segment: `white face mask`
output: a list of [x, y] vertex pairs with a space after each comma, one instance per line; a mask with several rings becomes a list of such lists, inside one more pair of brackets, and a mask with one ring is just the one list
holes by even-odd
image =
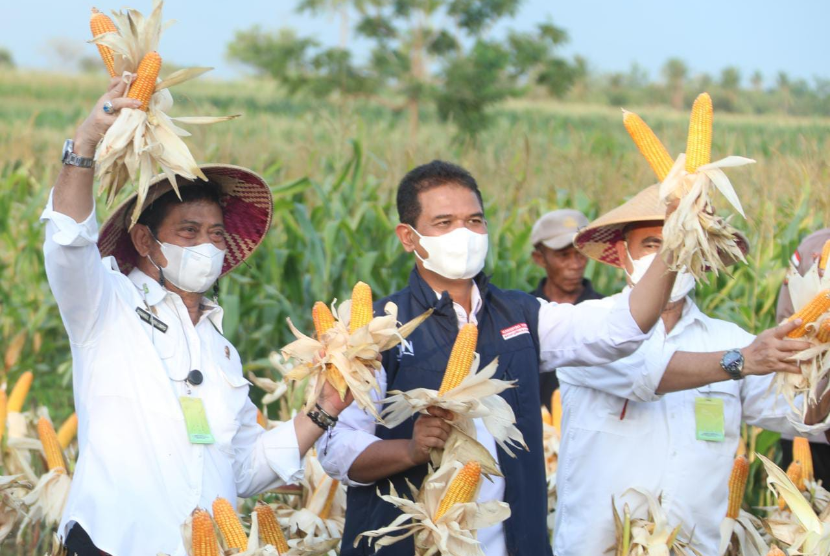
[[223, 267], [225, 251], [218, 249], [213, 243], [206, 243], [191, 247], [183, 247], [168, 243], [163, 243], [156, 240], [161, 247], [162, 252], [167, 260], [167, 266], [160, 268], [150, 259], [157, 268], [163, 272], [164, 278], [183, 291], [194, 293], [202, 293], [208, 290], [220, 276]]
[[427, 251], [428, 259], [422, 259], [416, 250], [415, 254], [423, 263], [425, 268], [449, 279], [469, 279], [474, 277], [484, 268], [488, 247], [488, 234], [480, 234], [463, 227], [458, 228], [446, 234], [438, 236], [423, 236], [410, 226], [413, 232], [419, 236], [421, 246]]
[[[674, 303], [684, 298], [688, 293], [694, 289], [696, 283], [694, 277], [686, 271], [679, 271], [677, 275], [675, 282], [670, 295], [669, 302]], [[658, 253], [653, 253], [634, 260], [631, 256], [626, 244], [626, 254], [633, 267], [633, 272], [629, 274], [627, 270], [625, 271], [634, 286], [642, 279]]]

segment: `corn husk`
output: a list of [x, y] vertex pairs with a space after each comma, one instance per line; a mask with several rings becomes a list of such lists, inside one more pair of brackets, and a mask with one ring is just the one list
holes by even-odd
[[556, 487], [556, 475], [558, 464], [558, 455], [560, 439], [560, 432], [554, 425], [552, 416], [545, 406], [542, 406], [543, 446], [545, 459], [548, 505], [547, 525], [550, 533], [554, 534], [555, 512], [557, 498]]
[[[175, 72], [157, 84], [147, 111], [127, 108], [120, 110], [116, 120], [98, 145], [95, 156], [97, 175], [100, 181], [99, 194], [106, 195], [107, 205], [111, 204], [129, 179], [137, 185], [138, 197], [131, 219], [131, 226], [135, 223], [142, 210], [151, 179], [159, 166], [177, 193], [177, 175], [187, 180], [206, 179], [183, 140], [190, 133], [177, 126], [176, 122], [186, 124], [211, 124], [232, 119], [239, 116], [172, 118], [167, 115], [174, 102], [168, 88], [198, 76], [211, 68], [188, 68]], [[94, 37], [90, 42], [108, 47], [113, 50], [115, 71], [129, 83], [129, 74], [135, 72], [146, 54], [157, 50], [160, 36], [168, 24], [161, 23], [163, 0], [154, 0], [152, 13], [146, 18], [136, 10], [129, 9], [124, 12], [113, 12], [113, 21], [119, 30]]]
[[682, 525], [673, 526], [669, 525], [667, 516], [661, 505], [660, 500], [647, 491], [639, 488], [631, 488], [625, 493], [636, 492], [643, 496], [646, 500], [648, 507], [648, 513], [646, 518], [632, 517], [628, 504], [624, 505], [622, 519], [619, 514], [613, 496], [612, 500], [612, 512], [614, 517], [616, 536], [615, 547], [615, 556], [701, 556], [699, 552], [691, 546], [691, 536], [685, 539], [681, 538]]
[[372, 414], [379, 422], [383, 423], [370, 394], [373, 390], [379, 394], [380, 388], [375, 377], [375, 371], [380, 368], [379, 354], [401, 343], [432, 313], [431, 309], [402, 326], [398, 326], [396, 305], [390, 302], [384, 307], [385, 314], [374, 318], [365, 326], [350, 334], [349, 327], [351, 300], [346, 300], [337, 309], [332, 304], [332, 313], [335, 318], [335, 325], [320, 338], [313, 338], [302, 333], [287, 319], [289, 328], [297, 339], [281, 349], [284, 362], [292, 361], [295, 365], [288, 369], [273, 356], [271, 360], [288, 380], [298, 381], [308, 379], [305, 410], [313, 408], [325, 384], [327, 365], [331, 364], [345, 381], [339, 393], [344, 400], [347, 390], [351, 391], [358, 406]]
[[685, 154], [681, 153], [660, 187], [660, 199], [667, 203], [676, 198], [681, 199], [677, 210], [666, 219], [663, 230], [662, 253], [671, 261], [670, 268], [677, 271], [686, 269], [699, 281], [709, 282], [706, 273], [711, 270], [717, 275], [719, 271], [727, 269], [725, 261], [745, 261], [744, 255], [735, 240], [737, 231], [729, 222], [716, 214], [712, 202], [713, 189], [717, 189], [740, 215], [745, 216], [737, 195], [723, 169], [754, 163], [754, 159], [732, 156], [699, 167], [695, 173], [688, 173], [685, 168]]
[[12, 532], [18, 520], [25, 517], [27, 512], [27, 508], [19, 493], [27, 491], [32, 489], [32, 484], [22, 480], [24, 475], [10, 475], [6, 476], [0, 476], [0, 544]]
[[519, 447], [527, 449], [522, 433], [515, 425], [516, 419], [512, 409], [506, 400], [499, 395], [502, 391], [515, 386], [515, 381], [505, 381], [492, 378], [498, 368], [498, 358], [479, 371], [480, 356], [476, 353], [469, 373], [459, 385], [443, 394], [429, 388], [418, 388], [406, 392], [391, 391], [383, 403], [388, 404], [382, 413], [382, 417], [389, 428], [395, 427], [416, 413], [426, 414], [429, 407], [438, 407], [451, 411], [455, 418], [448, 423], [475, 439], [475, 427], [472, 419], [480, 418], [497, 443], [507, 454], [514, 456], [511, 448]]
[[445, 556], [485, 556], [476, 537], [476, 530], [491, 526], [506, 520], [510, 515], [510, 506], [503, 501], [473, 502], [454, 505], [436, 521], [432, 520], [455, 475], [464, 467], [459, 461], [442, 466], [426, 478], [420, 490], [407, 481], [412, 499], [400, 495], [391, 484], [389, 495], [378, 495], [384, 500], [392, 504], [402, 512], [390, 525], [377, 530], [365, 532], [357, 537], [355, 543], [366, 537], [378, 548], [391, 545], [406, 538], [414, 537], [415, 551], [416, 556], [432, 556], [438, 554]]
[[[819, 319], [815, 324], [807, 326], [807, 335], [800, 339], [810, 343], [811, 347], [795, 355], [795, 359], [801, 362], [801, 374], [783, 373], [776, 373], [773, 384], [776, 393], [783, 396], [794, 410], [794, 414], [789, 417], [794, 424], [799, 424], [810, 403], [814, 403], [830, 389], [830, 385], [823, 385], [830, 372], [830, 343], [821, 343], [816, 338], [816, 333], [821, 325], [830, 317], [830, 311]], [[821, 273], [817, 260], [803, 277], [791, 262], [787, 276], [787, 285], [795, 312], [806, 305], [823, 290], [830, 288], [830, 273]], [[800, 406], [795, 402], [799, 394], [803, 396]]]
[[767, 485], [776, 496], [783, 497], [789, 509], [789, 515], [781, 513], [773, 519], [765, 519], [765, 525], [774, 537], [787, 545], [789, 554], [803, 554], [807, 556], [830, 556], [830, 524], [819, 519], [809, 502], [781, 469], [764, 456], [757, 454], [764, 466], [767, 473]]
[[721, 541], [718, 554], [722, 556], [765, 556], [769, 550], [769, 546], [763, 537], [762, 532], [764, 531], [762, 522], [755, 516], [741, 509], [737, 519], [726, 516], [721, 524]]

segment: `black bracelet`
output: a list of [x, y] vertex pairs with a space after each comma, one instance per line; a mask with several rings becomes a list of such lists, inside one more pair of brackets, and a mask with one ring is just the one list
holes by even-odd
[[327, 412], [318, 404], [316, 404], [315, 409], [307, 413], [308, 417], [312, 420], [312, 422], [326, 432], [335, 426], [338, 420], [336, 417], [332, 416]]

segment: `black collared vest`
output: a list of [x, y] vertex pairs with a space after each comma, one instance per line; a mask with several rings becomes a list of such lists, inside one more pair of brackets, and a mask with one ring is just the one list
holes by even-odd
[[[494, 378], [517, 381], [518, 386], [501, 393], [512, 408], [529, 451], [513, 450], [517, 457], [512, 458], [500, 449], [498, 457], [505, 480], [505, 500], [511, 507], [511, 517], [503, 524], [507, 549], [511, 556], [552, 556], [546, 523], [547, 503], [539, 397], [539, 343], [537, 332], [539, 301], [524, 292], [502, 290], [490, 285], [483, 273], [475, 277], [483, 302], [477, 317], [479, 330], [477, 351], [481, 356], [481, 369], [498, 355], [500, 364]], [[398, 347], [383, 354], [383, 364], [387, 374], [387, 389], [405, 391], [420, 387], [439, 389], [450, 353], [458, 331], [458, 324], [451, 300], [445, 291], [440, 299], [414, 269], [406, 288], [375, 304], [375, 315], [381, 314], [387, 301], [397, 304], [399, 321], [406, 322], [432, 307], [435, 312], [408, 338], [410, 348]], [[405, 478], [419, 488], [428, 470], [425, 464], [368, 486], [349, 488], [346, 519], [341, 556], [413, 556], [414, 548], [412, 537], [376, 551], [363, 539], [354, 547], [357, 534], [389, 525], [400, 514], [396, 508], [378, 497], [376, 489], [388, 494], [390, 480], [401, 495], [410, 496]], [[391, 430], [379, 425], [375, 434], [382, 439], [410, 439], [413, 431], [414, 417]]]

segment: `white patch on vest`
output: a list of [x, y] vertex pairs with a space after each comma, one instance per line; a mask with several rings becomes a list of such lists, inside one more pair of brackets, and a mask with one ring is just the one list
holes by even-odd
[[398, 345], [398, 350], [397, 359], [400, 360], [403, 355], [414, 356], [414, 347], [412, 342], [405, 340]]
[[514, 325], [507, 328], [501, 330], [501, 333], [504, 340], [508, 340], [516, 337], [523, 334], [528, 334], [530, 333], [528, 325], [525, 323], [519, 323]]

